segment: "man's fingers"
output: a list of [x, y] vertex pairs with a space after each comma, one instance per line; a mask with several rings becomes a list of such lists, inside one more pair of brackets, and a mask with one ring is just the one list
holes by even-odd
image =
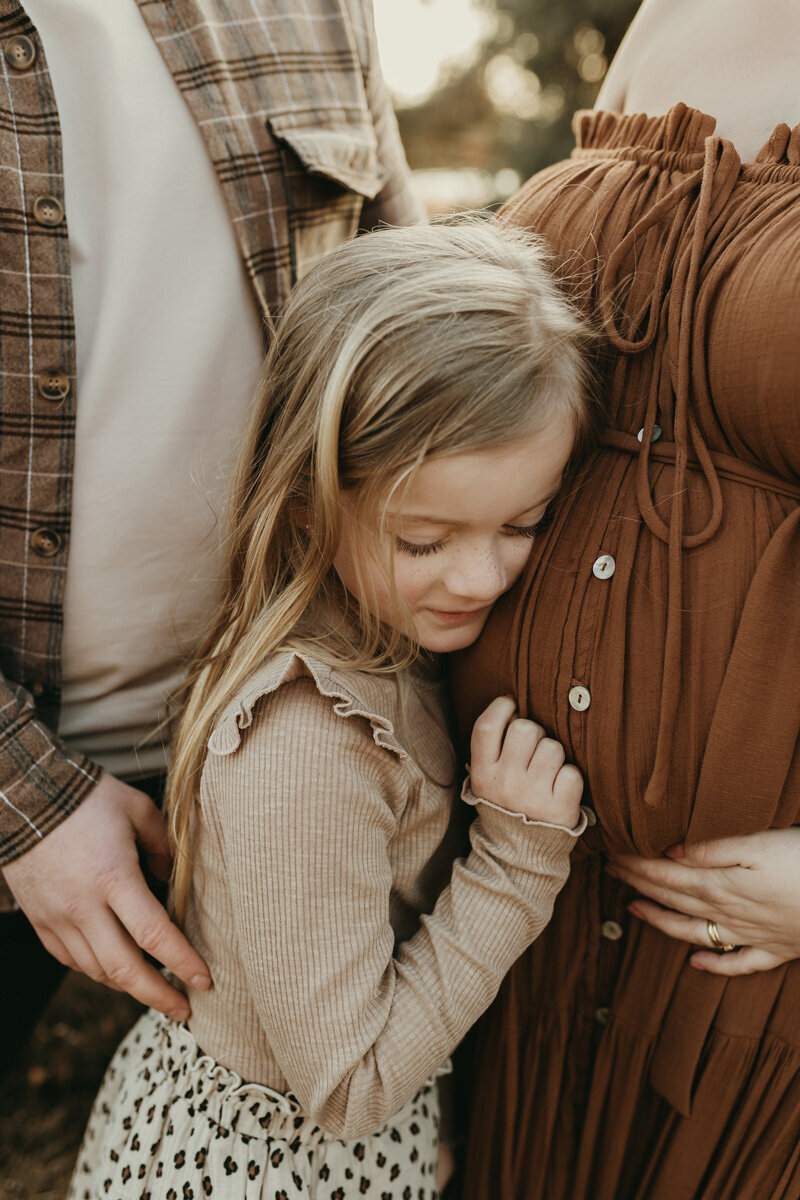
[[178, 989], [171, 985], [155, 967], [148, 963], [130, 941], [128, 948], [127, 955], [124, 959], [116, 959], [107, 966], [107, 975], [111, 985], [117, 989], [128, 993], [145, 1005], [156, 1009], [165, 1015], [179, 1021], [187, 1019], [190, 1014], [190, 1007], [187, 999]]
[[76, 969], [98, 983], [106, 983], [106, 973], [89, 941], [82, 930], [74, 925], [62, 931], [62, 939], [76, 965]]
[[770, 952], [746, 945], [739, 950], [727, 953], [714, 953], [703, 951], [693, 954], [689, 960], [692, 966], [709, 973], [730, 977], [744, 975], [771, 970], [788, 960]]
[[[86, 938], [105, 982], [116, 989], [127, 992], [143, 1003], [179, 1020], [187, 1018], [190, 1010], [186, 997], [168, 982], [158, 970], [146, 961], [132, 938], [111, 910], [106, 909], [103, 918], [86, 929]], [[95, 975], [81, 966], [85, 973]], [[78, 937], [83, 936], [75, 930]]]
[[33, 924], [34, 930], [45, 948], [56, 960], [69, 969], [78, 971], [79, 969], [73, 958], [60, 938], [52, 930]]
[[199, 990], [207, 989], [211, 983], [209, 972], [203, 960], [190, 944], [184, 935], [170, 919], [166, 911], [147, 888], [140, 874], [135, 887], [131, 887], [114, 899], [113, 907], [122, 924], [139, 947], [162, 963], [169, 971], [189, 986]]
[[169, 879], [171, 866], [171, 858], [166, 821], [154, 803], [147, 797], [143, 796], [141, 808], [132, 815], [132, 822], [136, 831], [137, 840], [147, 856], [149, 866], [158, 879], [165, 881]]
[[500, 757], [506, 728], [517, 712], [517, 704], [513, 697], [503, 696], [492, 701], [477, 719], [473, 728], [471, 742], [471, 756], [474, 766], [477, 761], [481, 766], [494, 765]]

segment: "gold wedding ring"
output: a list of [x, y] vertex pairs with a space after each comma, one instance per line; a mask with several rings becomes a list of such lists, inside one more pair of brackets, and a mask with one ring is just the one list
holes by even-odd
[[710, 920], [706, 920], [707, 934], [714, 948], [726, 953], [733, 951], [737, 948], [734, 944], [725, 943], [720, 936], [716, 922]]

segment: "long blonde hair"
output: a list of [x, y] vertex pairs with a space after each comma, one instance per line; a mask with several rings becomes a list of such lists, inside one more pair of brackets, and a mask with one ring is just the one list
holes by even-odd
[[188, 697], [177, 729], [168, 792], [170, 830], [174, 849], [173, 906], [179, 920], [184, 916], [189, 880], [192, 813], [209, 737], [220, 712], [264, 658], [281, 648], [306, 648], [330, 664], [371, 672], [397, 672], [412, 662], [418, 650], [401, 613], [391, 627], [381, 623], [368, 603], [355, 604], [340, 583], [332, 565], [339, 539], [341, 494], [348, 492], [364, 529], [364, 554], [378, 555], [391, 586], [391, 565], [383, 547], [381, 516], [389, 499], [425, 458], [472, 452], [505, 444], [561, 415], [573, 421], [577, 455], [592, 436], [596, 412], [586, 389], [586, 324], [553, 283], [541, 247], [529, 236], [484, 218], [469, 217], [433, 225], [384, 230], [353, 240], [321, 261], [294, 290], [282, 315], [265, 366], [231, 490], [226, 587], [210, 627], [193, 660], [187, 685]]

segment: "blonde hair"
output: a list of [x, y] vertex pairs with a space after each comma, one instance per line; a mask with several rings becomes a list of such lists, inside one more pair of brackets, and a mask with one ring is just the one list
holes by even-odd
[[506, 444], [560, 416], [573, 422], [577, 455], [592, 438], [596, 411], [587, 396], [586, 324], [550, 278], [543, 251], [534, 238], [485, 218], [468, 217], [432, 225], [383, 230], [355, 239], [321, 261], [295, 288], [281, 317], [268, 357], [232, 486], [227, 585], [208, 632], [194, 658], [187, 685], [188, 697], [177, 731], [168, 791], [170, 828], [175, 854], [173, 905], [179, 921], [185, 913], [193, 807], [209, 738], [218, 715], [261, 661], [280, 648], [307, 649], [333, 665], [373, 672], [400, 672], [419, 652], [402, 612], [390, 628], [379, 621], [365, 595], [359, 606], [341, 585], [332, 565], [340, 535], [340, 496], [346, 491], [364, 528], [364, 555], [377, 556], [391, 588], [391, 564], [382, 547], [382, 515], [387, 503], [426, 458], [467, 453]]

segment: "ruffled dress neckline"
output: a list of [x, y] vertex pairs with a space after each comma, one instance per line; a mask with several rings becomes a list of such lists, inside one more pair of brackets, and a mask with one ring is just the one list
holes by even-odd
[[715, 133], [717, 121], [715, 117], [679, 102], [662, 115], [625, 114], [607, 110], [579, 110], [572, 120], [578, 148], [573, 153], [578, 157], [584, 152], [599, 151], [642, 159], [657, 156], [663, 163], [665, 155], [674, 156], [674, 165], [679, 169], [690, 169], [703, 159], [707, 138], [716, 136], [734, 153], [745, 175], [761, 176], [764, 168], [788, 168], [800, 174], [800, 123], [793, 128], [784, 122], [778, 123], [753, 160], [743, 162], [733, 142]]

